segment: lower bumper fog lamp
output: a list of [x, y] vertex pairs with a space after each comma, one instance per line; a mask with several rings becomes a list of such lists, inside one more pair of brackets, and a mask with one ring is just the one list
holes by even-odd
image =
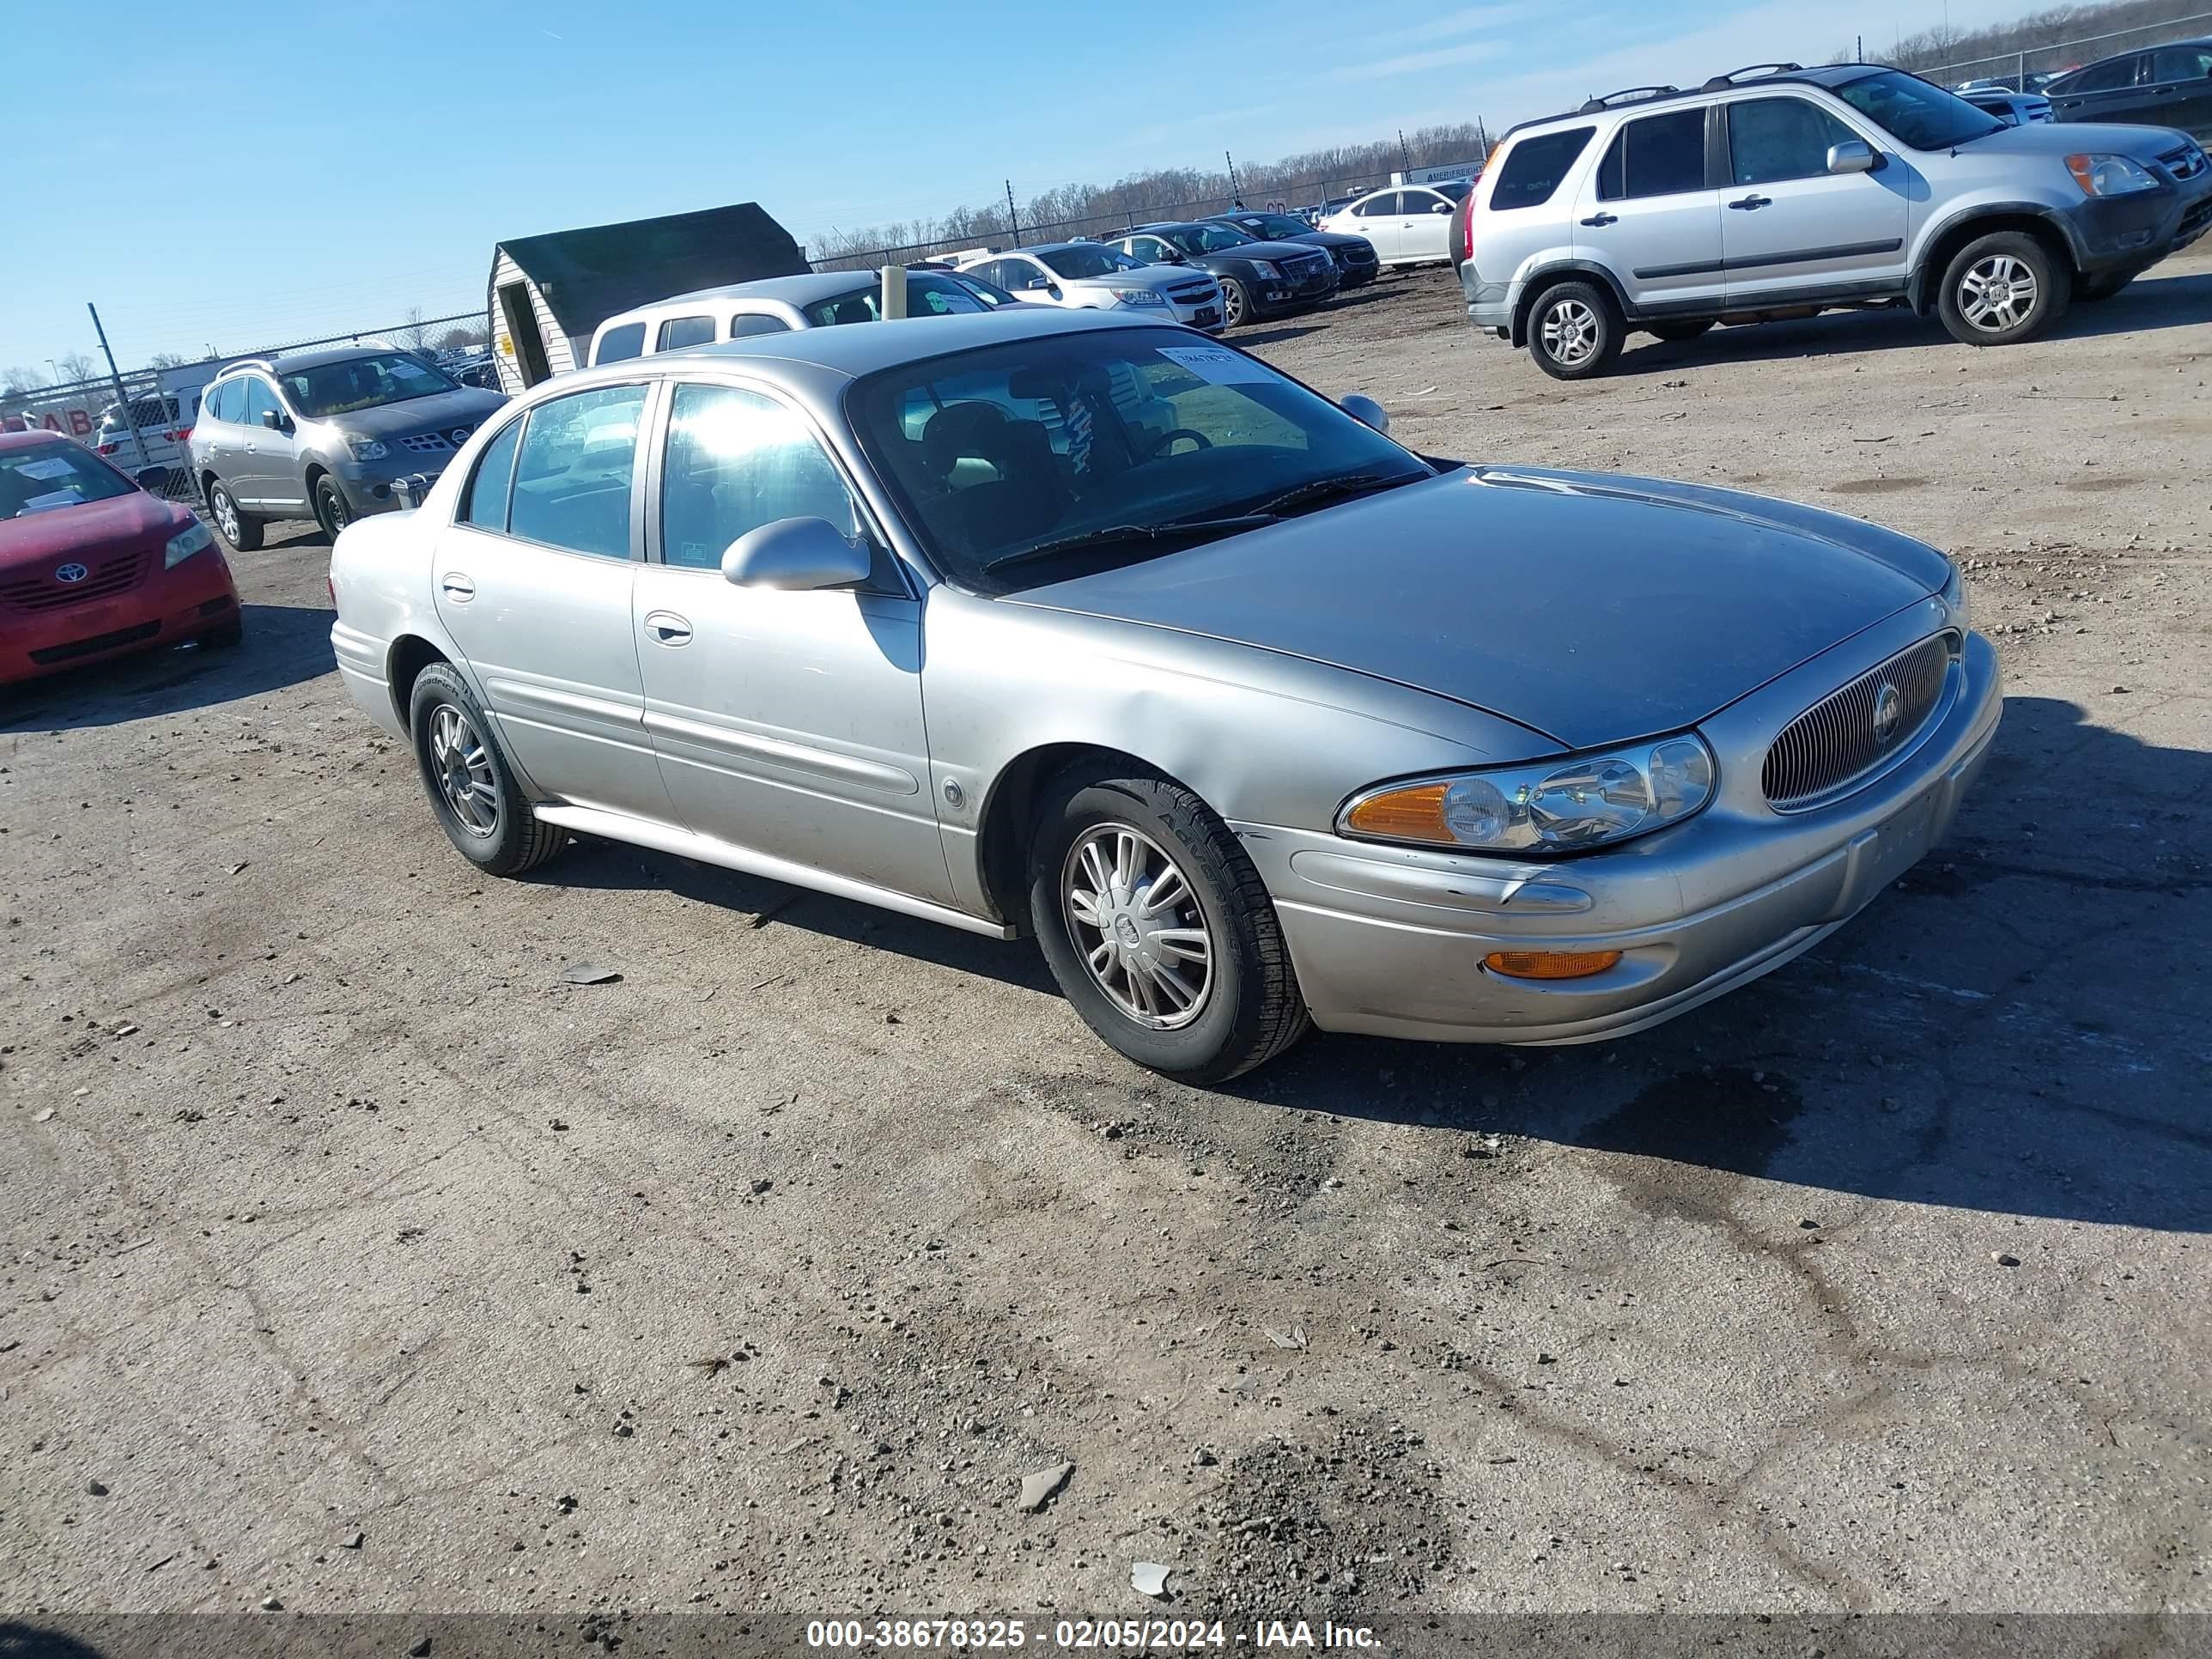
[[1606, 971], [1620, 963], [1622, 954], [1619, 950], [1581, 952], [1504, 951], [1492, 952], [1484, 958], [1484, 966], [1492, 972], [1517, 979], [1552, 981], [1589, 977]]

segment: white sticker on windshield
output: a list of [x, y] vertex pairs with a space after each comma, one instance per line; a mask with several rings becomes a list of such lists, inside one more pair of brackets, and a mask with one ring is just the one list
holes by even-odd
[[1217, 384], [1267, 382], [1274, 376], [1264, 364], [1239, 352], [1219, 346], [1207, 345], [1158, 347], [1159, 355], [1206, 380]]
[[15, 516], [21, 517], [38, 512], [80, 504], [82, 498], [74, 490], [64, 490], [33, 497], [26, 501]]
[[46, 459], [20, 463], [12, 469], [22, 477], [38, 481], [46, 481], [73, 478], [77, 469], [68, 457], [51, 457]]

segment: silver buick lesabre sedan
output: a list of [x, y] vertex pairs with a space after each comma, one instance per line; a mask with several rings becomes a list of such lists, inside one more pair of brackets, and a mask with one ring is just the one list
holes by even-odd
[[1993, 649], [1970, 629], [1957, 571], [1924, 544], [1843, 516], [1697, 485], [1426, 459], [1396, 445], [1366, 399], [1348, 412], [1252, 357], [1183, 328], [1067, 311], [798, 331], [559, 376], [488, 421], [415, 511], [356, 523], [332, 557], [337, 666], [361, 707], [415, 750], [432, 808], [462, 854], [495, 874], [531, 869], [580, 831], [662, 849], [1006, 939], [1033, 932], [1073, 1008], [1123, 1055], [1183, 1080], [1226, 1079], [1322, 1029], [1462, 1042], [1572, 1043], [1649, 1027], [1779, 966], [1844, 924], [1941, 836], [1996, 731], [2001, 692]]

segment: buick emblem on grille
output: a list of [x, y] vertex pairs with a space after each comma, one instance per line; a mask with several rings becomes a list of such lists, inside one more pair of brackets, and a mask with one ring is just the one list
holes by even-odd
[[85, 580], [90, 573], [87, 566], [82, 563], [72, 562], [57, 568], [53, 574], [56, 580], [64, 583], [75, 584]]
[[1896, 684], [1885, 679], [1876, 692], [1872, 714], [1872, 729], [1877, 744], [1886, 747], [1897, 733], [1902, 715], [1903, 698]]

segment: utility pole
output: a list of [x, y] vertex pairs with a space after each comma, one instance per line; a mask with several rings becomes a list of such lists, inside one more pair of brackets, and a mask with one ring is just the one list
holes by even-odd
[[131, 434], [141, 470], [149, 465], [144, 442], [123, 385], [112, 352], [94, 304], [87, 303], [104, 355], [106, 358], [120, 415]]
[[1014, 246], [1018, 248], [1021, 246], [1018, 224], [1010, 178], [1006, 182], [1006, 200], [1008, 207], [1010, 232]]
[[1401, 127], [1397, 133], [1401, 152], [1401, 169], [1408, 173], [1411, 170], [1410, 155]]
[[1224, 149], [1224, 161], [1227, 167], [1229, 180], [1231, 185], [1232, 199], [1235, 205], [1241, 209], [1243, 205], [1232, 156], [1230, 152]]
[[1856, 44], [1855, 51], [1856, 56], [1855, 61], [1864, 63], [1864, 58], [1863, 33], [1855, 37]]

